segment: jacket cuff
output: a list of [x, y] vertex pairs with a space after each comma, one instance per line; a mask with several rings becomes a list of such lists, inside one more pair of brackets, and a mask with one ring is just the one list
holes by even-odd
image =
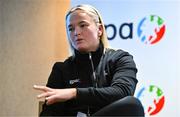
[[87, 104], [87, 99], [89, 98], [90, 94], [89, 95], [90, 91], [89, 90], [91, 89], [88, 88], [77, 88], [77, 94], [76, 98], [77, 102], [83, 103], [86, 102]]

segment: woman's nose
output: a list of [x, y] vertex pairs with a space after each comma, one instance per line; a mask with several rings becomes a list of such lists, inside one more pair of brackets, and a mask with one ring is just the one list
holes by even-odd
[[81, 32], [80, 28], [76, 27], [74, 32], [75, 36], [77, 36], [81, 34]]

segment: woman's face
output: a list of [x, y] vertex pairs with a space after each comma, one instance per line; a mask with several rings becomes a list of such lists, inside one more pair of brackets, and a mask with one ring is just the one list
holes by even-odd
[[68, 34], [70, 38], [71, 43], [73, 47], [74, 48], [79, 51], [81, 52], [85, 52], [96, 51], [97, 47], [98, 48], [100, 40], [100, 36], [102, 35], [102, 25], [100, 25], [96, 24], [92, 17], [88, 15], [88, 14], [81, 10], [76, 10], [68, 16], [67, 21], [67, 26]]

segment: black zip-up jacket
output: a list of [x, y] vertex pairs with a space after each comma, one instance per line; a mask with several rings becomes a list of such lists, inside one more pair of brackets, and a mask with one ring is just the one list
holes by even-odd
[[99, 48], [96, 52], [92, 52], [87, 54], [82, 54], [75, 50], [75, 57], [70, 57], [63, 62], [56, 62], [54, 65], [46, 86], [53, 88], [77, 88], [77, 95], [76, 99], [71, 100], [64, 102], [49, 105], [43, 104], [43, 111], [41, 112], [41, 116], [55, 116], [59, 115], [76, 116], [78, 112], [82, 112], [88, 114], [92, 114], [96, 112], [103, 107], [113, 102], [126, 96], [132, 95], [134, 94], [137, 82], [136, 76], [137, 70], [133, 58], [129, 53], [122, 50], [105, 49], [101, 43]]

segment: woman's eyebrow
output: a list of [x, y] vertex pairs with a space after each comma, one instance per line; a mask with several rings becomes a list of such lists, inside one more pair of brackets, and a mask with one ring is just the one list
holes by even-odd
[[80, 21], [78, 24], [85, 24], [83, 23], [89, 24], [89, 22], [85, 20]]
[[[77, 24], [81, 24], [85, 23], [89, 24], [90, 23], [85, 20], [83, 20], [81, 21]], [[68, 27], [69, 28], [73, 26], [72, 24], [69, 24]]]

